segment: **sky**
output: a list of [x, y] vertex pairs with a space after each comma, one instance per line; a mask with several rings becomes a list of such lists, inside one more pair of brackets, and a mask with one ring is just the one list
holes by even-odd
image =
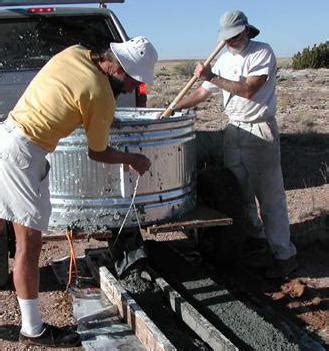
[[144, 35], [149, 38], [156, 48], [160, 59], [202, 59], [207, 57], [216, 45], [219, 27], [219, 18], [225, 11], [239, 9], [247, 15], [249, 23], [257, 27], [261, 32], [257, 40], [269, 43], [272, 47], [277, 57], [291, 57], [299, 51], [308, 46], [312, 46], [329, 40], [329, 0], [182, 0], [126, 0], [121, 4], [110, 4], [109, 8], [113, 10], [124, 26], [129, 36]]

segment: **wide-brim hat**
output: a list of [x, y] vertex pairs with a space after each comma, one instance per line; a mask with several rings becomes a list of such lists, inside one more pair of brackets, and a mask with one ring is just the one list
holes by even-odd
[[157, 53], [154, 47], [148, 39], [142, 36], [138, 36], [129, 40], [125, 42], [119, 43], [111, 43], [110, 46], [113, 53], [126, 73], [137, 81], [149, 84], [153, 84], [154, 66], [158, 59]]
[[240, 11], [237, 10], [233, 11], [229, 11], [223, 14], [220, 19], [220, 26], [218, 38], [219, 41], [225, 41], [239, 34], [245, 30], [245, 28], [249, 28], [249, 37], [252, 38], [256, 37], [261, 31], [254, 26], [249, 24], [246, 15]]

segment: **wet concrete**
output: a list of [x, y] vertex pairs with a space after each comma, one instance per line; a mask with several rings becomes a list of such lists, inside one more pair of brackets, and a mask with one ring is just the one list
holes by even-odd
[[[209, 351], [212, 349], [205, 343], [190, 329], [181, 321], [171, 309], [162, 291], [152, 280], [150, 274], [144, 274], [144, 261], [140, 263], [135, 264], [133, 269], [129, 270], [118, 280], [120, 284], [131, 296], [152, 321], [178, 350], [195, 351]], [[104, 266], [115, 276], [114, 264], [107, 249], [102, 248], [100, 249], [94, 249], [86, 250], [87, 261], [84, 256], [79, 262], [79, 269], [88, 270], [88, 267], [93, 266], [92, 272], [99, 271], [99, 267]], [[56, 276], [64, 287], [66, 282], [68, 258], [65, 258], [54, 263], [53, 268], [56, 272]], [[75, 296], [79, 295], [75, 290]], [[123, 351], [128, 348], [122, 348]], [[91, 272], [83, 275], [91, 274]], [[87, 262], [89, 258], [89, 265]]]
[[159, 289], [151, 282], [145, 279], [141, 279], [141, 271], [139, 268], [135, 268], [131, 270], [130, 270], [128, 274], [127, 274], [122, 278], [120, 280], [121, 285], [129, 292], [132, 294], [140, 295], [145, 293], [152, 292], [157, 292]]
[[309, 348], [300, 340], [298, 335], [293, 335], [290, 330], [283, 325], [279, 326], [274, 324], [261, 310], [259, 307], [238, 297], [223, 284], [216, 283], [207, 267], [201, 263], [189, 262], [175, 254], [166, 244], [154, 242], [148, 242], [149, 251], [152, 257], [152, 261], [160, 272], [168, 281], [171, 285], [183, 294], [185, 298], [202, 312], [208, 320], [220, 329], [222, 333], [236, 345], [239, 349], [246, 350], [314, 350], [314, 348]]
[[212, 350], [201, 339], [181, 321], [177, 317], [168, 304], [161, 289], [150, 281], [141, 278], [141, 269], [139, 267], [133, 269], [125, 276], [120, 281], [121, 285], [127, 290], [150, 318], [178, 350], [195, 351], [205, 351]]

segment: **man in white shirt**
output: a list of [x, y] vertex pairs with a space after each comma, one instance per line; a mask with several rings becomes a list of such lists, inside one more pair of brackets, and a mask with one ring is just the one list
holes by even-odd
[[[269, 44], [250, 40], [259, 34], [259, 30], [248, 23], [248, 19], [242, 11], [228, 11], [221, 17], [219, 39], [226, 42], [227, 51], [219, 57], [213, 68], [205, 67], [201, 64], [196, 66], [195, 74], [204, 81], [202, 85], [176, 105], [175, 109], [192, 107], [205, 100], [212, 94], [222, 90], [224, 111], [230, 120], [224, 135], [224, 165], [234, 173], [241, 187], [243, 198], [245, 213], [240, 214], [246, 218], [253, 229], [250, 234], [251, 250], [262, 246], [261, 242], [267, 242], [273, 256], [273, 264], [267, 267], [266, 274], [267, 278], [281, 278], [286, 276], [297, 268], [296, 249], [290, 238], [289, 222], [280, 159], [280, 146], [278, 129], [275, 117], [276, 109], [275, 87], [276, 83], [276, 58]], [[259, 204], [260, 218], [257, 211], [256, 198]], [[250, 252], [250, 262], [256, 257]]]

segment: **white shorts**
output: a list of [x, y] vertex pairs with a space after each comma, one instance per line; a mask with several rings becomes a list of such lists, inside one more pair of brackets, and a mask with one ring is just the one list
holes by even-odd
[[17, 223], [36, 230], [47, 230], [51, 211], [49, 188], [49, 180], [48, 175], [50, 166], [46, 158], [47, 152], [26, 138], [14, 122], [8, 119], [0, 124], [0, 218]]

